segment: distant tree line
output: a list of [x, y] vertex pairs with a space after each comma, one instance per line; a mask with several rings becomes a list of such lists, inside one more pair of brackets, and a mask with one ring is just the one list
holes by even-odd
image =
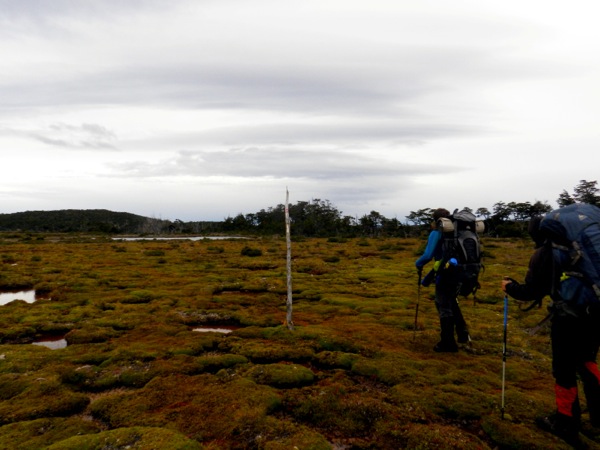
[[219, 222], [190, 222], [186, 223], [179, 220], [172, 221], [146, 217], [124, 212], [115, 212], [107, 210], [72, 210], [38, 211], [30, 211], [7, 214], [0, 214], [0, 231], [43, 232], [68, 233], [96, 233], [150, 235], [179, 233], [184, 234], [201, 234], [222, 231]]
[[[184, 222], [180, 220], [172, 221], [145, 217], [129, 213], [98, 210], [31, 211], [0, 215], [0, 231], [55, 232], [67, 232], [150, 235], [172, 234], [203, 235], [220, 233], [233, 234], [258, 234], [271, 235], [284, 233], [285, 205], [280, 205], [248, 214], [239, 214], [234, 217], [228, 217], [221, 222], [211, 221], [200, 221]], [[425, 208], [410, 212], [403, 223], [397, 218], [387, 218], [375, 210], [360, 217], [344, 215], [328, 200], [314, 199], [288, 205], [292, 224], [291, 231], [294, 236], [319, 237], [342, 236], [347, 237], [370, 236], [390, 236], [405, 237], [418, 235], [428, 228], [435, 208]], [[465, 207], [486, 223], [486, 234], [501, 237], [516, 237], [525, 235], [527, 221], [532, 217], [546, 213], [553, 209], [547, 202], [496, 202], [491, 211], [484, 207], [473, 209]], [[581, 180], [571, 194], [564, 189], [557, 200], [559, 207], [574, 203], [588, 203], [600, 206], [600, 196], [596, 181]]]
[[[376, 236], [380, 235], [405, 237], [419, 234], [430, 225], [435, 208], [425, 208], [410, 212], [404, 223], [396, 218], [386, 218], [377, 211], [373, 211], [360, 217], [345, 216], [328, 200], [315, 199], [309, 202], [300, 201], [294, 205], [289, 204], [289, 211], [292, 222], [292, 235], [321, 237], [330, 236]], [[494, 204], [492, 210], [482, 207], [475, 209], [464, 207], [486, 222], [486, 233], [493, 236], [506, 237], [515, 237], [522, 236], [526, 229], [526, 225], [530, 218], [547, 213], [553, 209], [547, 202], [535, 201], [534, 203], [526, 202], [498, 202]], [[282, 232], [282, 226], [284, 222], [285, 206], [281, 204], [255, 213], [226, 218], [223, 223], [223, 230], [229, 232], [250, 232], [262, 234], [277, 234]], [[588, 203], [600, 206], [600, 196], [596, 181], [581, 180], [574, 190], [573, 195], [564, 190], [556, 201], [560, 207], [573, 203]]]

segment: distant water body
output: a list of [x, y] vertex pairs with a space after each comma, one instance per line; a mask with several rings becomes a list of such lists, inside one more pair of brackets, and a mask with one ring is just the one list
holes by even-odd
[[215, 240], [238, 239], [247, 239], [249, 238], [238, 236], [191, 236], [189, 237], [114, 237], [111, 239], [121, 241], [144, 241], [163, 240], [167, 241], [174, 240], [187, 240], [196, 241], [208, 239], [209, 240]]

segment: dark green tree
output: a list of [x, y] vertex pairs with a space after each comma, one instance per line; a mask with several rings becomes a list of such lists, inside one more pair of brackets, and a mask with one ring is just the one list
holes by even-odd
[[425, 209], [420, 209], [416, 211], [411, 211], [409, 215], [405, 217], [409, 222], [417, 226], [428, 225], [432, 220], [434, 209], [430, 208], [423, 208]]
[[575, 203], [575, 201], [571, 195], [565, 190], [564, 189], [557, 200], [559, 207], [562, 207]]
[[586, 203], [598, 206], [600, 206], [600, 196], [597, 194], [600, 190], [597, 186], [597, 181], [591, 181], [581, 180], [579, 184], [574, 188], [574, 192], [573, 197], [578, 203]]
[[574, 193], [571, 195], [564, 189], [557, 200], [558, 206], [563, 207], [575, 203], [586, 203], [598, 206], [600, 206], [600, 195], [598, 195], [600, 190], [597, 186], [597, 181], [580, 180], [579, 184], [574, 189]]
[[493, 205], [493, 220], [500, 222], [507, 220], [510, 216], [512, 212], [511, 207], [503, 202], [498, 202]]
[[482, 217], [485, 219], [489, 219], [491, 215], [491, 213], [488, 209], [484, 207], [481, 207], [476, 210], [476, 216], [481, 217]]
[[509, 207], [510, 213], [515, 221], [520, 222], [527, 220], [530, 216], [531, 204], [528, 202], [510, 202], [507, 206]]
[[535, 203], [531, 205], [529, 217], [533, 217], [542, 215], [549, 212], [553, 209], [548, 203], [539, 201], [536, 201]]
[[377, 211], [371, 211], [369, 215], [365, 215], [361, 217], [359, 221], [364, 233], [371, 236], [378, 236], [382, 228], [383, 224], [385, 218]]

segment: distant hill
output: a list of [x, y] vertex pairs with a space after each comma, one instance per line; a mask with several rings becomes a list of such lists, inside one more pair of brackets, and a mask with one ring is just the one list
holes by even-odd
[[42, 211], [29, 211], [6, 214], [0, 214], [0, 231], [61, 232], [91, 232], [114, 233], [138, 233], [151, 232], [164, 221], [149, 218], [129, 213], [98, 209], [92, 210], [80, 210], [70, 209], [68, 210]]

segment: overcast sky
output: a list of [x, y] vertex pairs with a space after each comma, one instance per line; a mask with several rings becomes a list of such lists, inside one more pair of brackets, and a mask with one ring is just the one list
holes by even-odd
[[600, 32], [597, 1], [365, 0], [0, 0], [0, 213], [65, 209], [106, 209], [171, 220], [219, 220], [284, 204], [287, 186], [291, 202], [327, 199], [346, 215], [361, 216], [373, 210], [404, 222], [409, 212], [428, 207], [491, 209], [496, 202], [547, 202], [554, 207], [563, 189], [571, 193], [580, 180], [600, 180]]

